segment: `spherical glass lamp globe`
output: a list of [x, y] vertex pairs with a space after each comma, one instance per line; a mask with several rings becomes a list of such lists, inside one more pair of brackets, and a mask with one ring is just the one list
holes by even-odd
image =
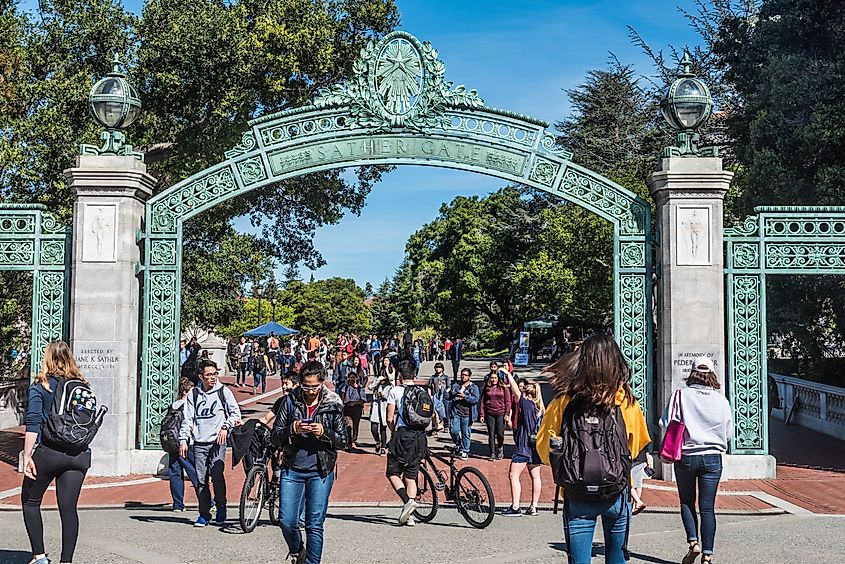
[[126, 79], [125, 74], [119, 71], [119, 62], [115, 59], [112, 72], [94, 84], [89, 95], [89, 105], [92, 116], [101, 126], [111, 130], [126, 128], [135, 121], [141, 111], [141, 102], [135, 89]]
[[662, 114], [671, 127], [677, 130], [686, 131], [692, 131], [702, 126], [711, 115], [713, 107], [713, 100], [707, 85], [690, 72], [691, 62], [687, 53], [681, 61], [682, 71], [679, 76], [670, 86], [660, 104]]

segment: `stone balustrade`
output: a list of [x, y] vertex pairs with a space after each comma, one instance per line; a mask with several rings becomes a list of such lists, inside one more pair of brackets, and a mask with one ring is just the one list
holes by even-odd
[[832, 386], [770, 372], [769, 376], [776, 382], [780, 400], [779, 405], [773, 402], [772, 409], [772, 415], [791, 424], [795, 424], [815, 430], [830, 436], [845, 440], [845, 388]]

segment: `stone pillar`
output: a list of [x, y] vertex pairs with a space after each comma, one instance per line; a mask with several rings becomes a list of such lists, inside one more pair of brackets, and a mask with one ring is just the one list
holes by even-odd
[[[137, 450], [139, 370], [140, 285], [135, 269], [141, 255], [135, 233], [141, 228], [146, 201], [152, 194], [155, 179], [146, 173], [146, 164], [132, 157], [104, 155], [100, 156], [82, 155], [77, 158], [76, 167], [64, 171], [75, 194], [70, 305], [70, 343], [83, 374], [90, 380], [99, 401], [108, 407], [109, 411], [92, 446], [93, 460], [90, 475], [127, 475], [140, 465], [134, 459], [145, 453]], [[162, 453], [153, 453], [160, 459]]]
[[[662, 158], [648, 182], [650, 192], [656, 203], [656, 226], [659, 238], [656, 266], [659, 272], [656, 378], [657, 409], [662, 411], [673, 391], [683, 385], [682, 380], [688, 373], [694, 357], [704, 355], [713, 359], [720, 382], [725, 383], [725, 332], [723, 222], [723, 201], [733, 174], [723, 171], [720, 158], [676, 158]], [[671, 478], [671, 466], [665, 466], [664, 477]]]

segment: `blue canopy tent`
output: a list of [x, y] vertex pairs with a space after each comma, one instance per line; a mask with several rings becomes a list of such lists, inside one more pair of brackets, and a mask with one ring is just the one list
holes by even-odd
[[272, 321], [246, 332], [244, 335], [248, 337], [262, 337], [269, 336], [272, 332], [277, 336], [295, 335], [301, 333], [297, 330], [286, 327], [273, 321]]

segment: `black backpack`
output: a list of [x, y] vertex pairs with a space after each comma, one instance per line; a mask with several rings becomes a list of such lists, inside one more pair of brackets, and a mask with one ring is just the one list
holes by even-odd
[[567, 498], [580, 501], [609, 501], [619, 495], [629, 484], [632, 460], [627, 440], [626, 426], [619, 407], [615, 405], [609, 414], [596, 413], [570, 403], [564, 411], [561, 433], [561, 445], [559, 449], [551, 449], [550, 462], [555, 483], [563, 488]]
[[434, 403], [426, 387], [415, 385], [405, 385], [402, 406], [402, 419], [406, 427], [413, 430], [425, 430], [431, 422], [434, 412]]
[[86, 450], [98, 431], [108, 407], [98, 404], [96, 397], [88, 384], [80, 380], [57, 378], [57, 384], [53, 394], [53, 399], [49, 414], [41, 429], [41, 442], [52, 449], [74, 455]]
[[161, 422], [159, 438], [163, 450], [172, 456], [178, 455], [180, 444], [179, 436], [181, 427], [184, 417], [184, 404], [175, 410], [171, 405]]

